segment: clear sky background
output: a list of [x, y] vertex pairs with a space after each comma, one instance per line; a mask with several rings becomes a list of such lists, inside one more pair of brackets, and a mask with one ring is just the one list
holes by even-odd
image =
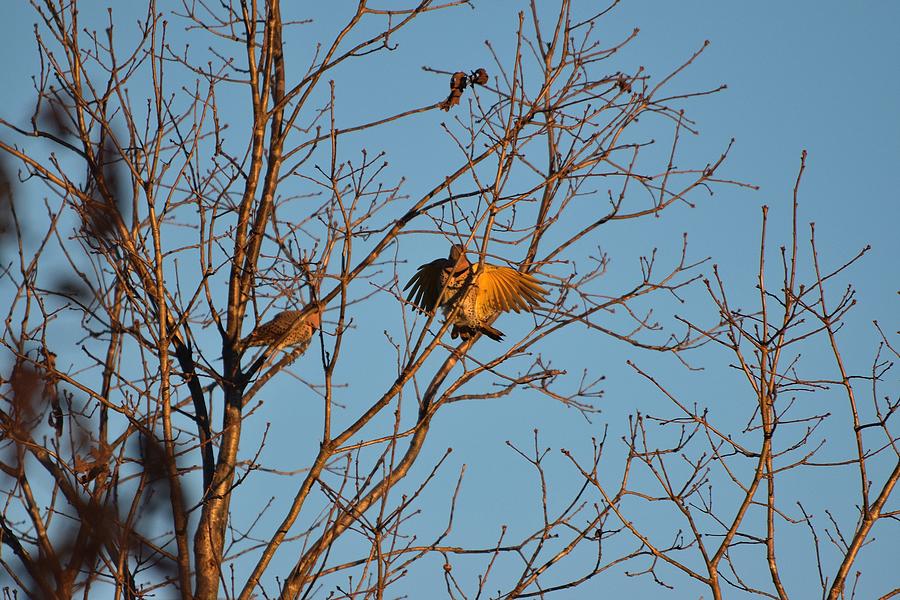
[[[601, 38], [617, 41], [639, 26], [639, 38], [611, 61], [610, 71], [642, 65], [658, 79], [683, 62], [708, 39], [711, 47], [669, 88], [677, 93], [729, 86], [726, 91], [683, 103], [701, 134], [684, 140], [683, 165], [700, 166], [718, 157], [733, 136], [735, 145], [720, 175], [759, 185], [759, 191], [719, 186], [714, 196], [695, 195], [696, 208], [681, 207], [659, 219], [603, 229], [595, 243], [611, 254], [610, 290], [633, 274], [638, 256], [656, 246], [673, 260], [687, 231], [691, 258], [714, 257], [740, 306], [753, 303], [761, 205], [770, 205], [771, 249], [789, 241], [791, 192], [803, 148], [810, 152], [801, 191], [801, 223], [815, 221], [822, 262], [834, 268], [869, 243], [873, 249], [834, 289], [834, 295], [850, 280], [858, 289], [858, 304], [841, 336], [852, 371], [868, 372], [878, 340], [870, 321], [877, 318], [888, 332], [898, 331], [900, 193], [896, 184], [900, 163], [900, 3], [815, 1], [769, 2], [724, 2], [627, 0], [601, 22]], [[581, 482], [557, 449], [566, 448], [587, 461], [593, 438], [609, 428], [609, 452], [601, 470], [610, 485], [618, 481], [628, 414], [673, 414], [663, 398], [624, 363], [629, 359], [648, 369], [687, 402], [709, 407], [711, 416], [740, 429], [754, 399], [751, 390], [727, 368], [731, 357], [711, 347], [700, 350], [695, 360], [707, 370], [689, 373], [673, 358], [647, 355], [606, 337], [550, 338], [543, 352], [572, 373], [574, 387], [582, 369], [607, 378], [597, 414], [588, 422], [575, 411], [523, 392], [497, 401], [458, 404], [445, 409], [435, 423], [425, 454], [403, 489], [412, 489], [448, 446], [455, 450], [422, 502], [445, 505], [462, 464], [467, 468], [453, 532], [446, 542], [492, 546], [503, 523], [510, 524], [510, 540], [539, 524], [533, 472], [504, 443], [528, 447], [535, 427], [548, 449], [552, 504], [562, 506]], [[447, 79], [420, 70], [424, 66], [453, 71], [492, 65], [483, 41], [490, 38], [501, 54], [513, 44], [519, 1], [486, 2], [424, 18], [396, 39], [398, 51], [339, 71], [337, 79], [339, 127], [436, 101], [446, 95]], [[268, 422], [267, 452], [276, 469], [304, 468], [317, 444], [319, 405], [286, 374], [269, 383], [265, 403], [251, 419], [242, 451], [252, 456]], [[388, 151], [388, 177], [406, 177], [406, 192], [414, 199], [457, 164], [458, 158], [439, 126], [454, 114], [432, 112], [347, 142]], [[370, 304], [352, 338], [342, 377], [351, 384], [341, 401], [365, 402], [392, 377], [393, 361], [381, 332], [399, 324], [397, 303], [386, 295]], [[31, 10], [23, 1], [5, 4], [0, 40], [5, 74], [0, 96], [4, 115], [26, 115], [32, 92], [30, 78], [36, 69]], [[787, 498], [805, 498], [824, 527], [824, 508], [832, 507], [848, 528], [853, 526], [855, 470], [834, 471], [784, 481]], [[676, 592], [614, 570], [563, 597], [698, 598], [708, 592], [669, 568], [660, 570]], [[872, 598], [900, 585], [895, 558], [900, 555], [900, 529], [896, 522], [881, 522], [856, 565], [865, 571], [857, 597]], [[799, 558], [782, 577], [795, 598], [814, 597], [817, 577], [806, 528], [786, 528], [780, 552]], [[276, 523], [299, 480], [258, 473], [251, 484], [259, 491], [240, 508], [248, 521], [272, 495], [276, 499], [263, 522]], [[853, 448], [843, 420], [847, 409], [837, 394], [821, 393], [803, 399], [839, 416], [819, 435], [830, 438], [829, 457], [852, 457]], [[315, 22], [286, 40], [290, 50], [303, 53], [315, 39], [330, 34], [352, 5], [342, 2], [322, 2]], [[434, 560], [395, 587], [412, 598], [431, 598], [430, 586], [442, 582], [440, 561]], [[402, 239], [401, 252], [409, 255], [406, 277], [416, 265], [446, 252], [444, 241]], [[676, 533], [666, 514], [649, 509], [634, 515], [649, 530]], [[811, 347], [803, 360], [810, 373], [834, 375], [829, 356]], [[696, 293], [676, 313], [713, 319], [716, 311]], [[420, 541], [443, 528], [444, 510], [419, 515]], [[308, 354], [293, 367], [303, 378], [321, 378], [319, 361]], [[243, 98], [223, 98], [225, 116], [238, 122], [246, 116]], [[562, 568], [560, 578], [587, 570], [593, 559], [588, 551]], [[123, 34], [135, 19], [125, 1], [112, 4]], [[870, 478], [880, 483], [885, 466], [876, 464]], [[515, 317], [505, 317], [503, 329], [515, 333]], [[283, 573], [294, 555], [277, 557]], [[471, 587], [463, 562], [458, 575]], [[751, 570], [765, 583], [765, 573]]]

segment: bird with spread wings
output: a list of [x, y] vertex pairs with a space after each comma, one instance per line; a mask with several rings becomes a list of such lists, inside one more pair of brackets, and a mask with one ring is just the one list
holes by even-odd
[[532, 275], [508, 267], [486, 263], [480, 264], [467, 261], [464, 245], [454, 244], [451, 248], [448, 258], [435, 260], [420, 266], [403, 289], [409, 291], [407, 299], [428, 314], [441, 307], [452, 325], [451, 337], [467, 340], [477, 333], [481, 333], [496, 341], [502, 340], [503, 332], [490, 325], [502, 312], [529, 312], [538, 306], [548, 293]]

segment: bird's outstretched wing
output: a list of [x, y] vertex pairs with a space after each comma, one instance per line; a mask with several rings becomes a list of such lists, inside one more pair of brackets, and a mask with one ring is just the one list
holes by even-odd
[[[407, 300], [425, 312], [434, 312], [442, 304], [441, 297], [442, 287], [442, 275], [448, 267], [448, 259], [438, 259], [429, 263], [421, 265], [404, 287], [404, 291], [408, 289]], [[444, 295], [444, 301], [447, 296], [446, 289]]]
[[479, 303], [492, 309], [505, 312], [511, 311], [515, 312], [530, 311], [541, 303], [548, 293], [533, 276], [508, 267], [486, 264], [479, 270], [476, 277], [479, 294]]

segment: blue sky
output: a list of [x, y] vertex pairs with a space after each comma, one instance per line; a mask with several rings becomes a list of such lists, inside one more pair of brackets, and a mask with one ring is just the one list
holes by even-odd
[[[835, 288], [834, 295], [850, 280], [858, 289], [858, 304], [840, 337], [853, 370], [868, 371], [878, 339], [870, 321], [878, 318], [887, 331], [897, 331], [900, 201], [894, 176], [900, 164], [900, 80], [898, 76], [900, 4], [889, 2], [673, 2], [628, 0], [601, 22], [600, 37], [616, 42], [639, 26], [639, 37], [612, 60], [618, 70], [642, 65], [657, 78], [671, 71], [709, 40], [706, 52], [671, 84], [675, 93], [729, 86], [725, 91], [683, 103], [701, 134], [684, 139], [683, 162], [701, 165], [717, 157], [733, 137], [736, 143], [721, 174], [759, 186], [759, 191], [722, 186], [711, 197], [695, 196], [696, 208], [678, 208], [661, 219], [604, 230], [597, 242], [613, 256], [610, 287], [634, 271], [638, 255], [657, 245], [663, 255], [678, 251], [682, 232], [687, 232], [691, 258], [714, 257], [739, 304], [753, 302], [761, 205], [770, 205], [770, 248], [788, 242], [792, 190], [802, 149], [809, 152], [801, 193], [801, 223], [815, 221], [822, 263], [835, 267], [869, 243], [873, 249]], [[628, 414], [671, 411], [671, 407], [624, 362], [632, 359], [689, 402], [709, 407], [714, 417], [739, 429], [754, 397], [728, 367], [730, 357], [709, 347], [696, 354], [704, 372], [689, 372], [672, 358], [651, 356], [605, 337], [550, 339], [543, 351], [569, 370], [576, 386], [582, 368], [606, 379], [598, 413], [589, 423], [574, 411], [523, 392], [501, 400], [451, 405], [436, 421], [425, 454], [403, 489], [413, 488], [447, 447], [455, 449], [424, 501], [435, 507], [447, 502], [462, 464], [466, 472], [451, 542], [492, 546], [502, 523], [509, 523], [512, 536], [538, 523], [533, 488], [533, 472], [504, 443], [528, 448], [534, 428], [550, 452], [551, 502], [561, 506], [580, 482], [558, 450], [565, 447], [585, 460], [590, 454], [591, 440], [609, 430], [609, 458], [602, 471], [612, 483], [620, 466]], [[421, 71], [422, 65], [454, 71], [492, 65], [482, 40], [490, 38], [501, 55], [511, 47], [520, 2], [497, 1], [427, 17], [397, 38], [399, 50], [362, 68], [350, 66], [336, 73], [340, 125], [353, 125], [374, 117], [436, 101], [446, 93], [446, 79]], [[251, 456], [268, 422], [267, 452], [276, 469], [299, 469], [316, 447], [318, 403], [302, 394], [287, 374], [271, 382], [248, 429], [243, 451]], [[389, 165], [385, 177], [404, 178], [411, 198], [434, 185], [457, 159], [439, 126], [452, 115], [432, 112], [377, 132], [351, 138], [346, 144], [386, 149]], [[364, 314], [343, 368], [349, 419], [355, 402], [366, 403], [372, 390], [390, 379], [393, 362], [385, 362], [384, 328], [396, 327], [397, 307], [382, 297], [368, 311], [393, 311], [384, 323], [376, 312]], [[12, 3], [3, 26], [6, 84], [0, 91], [4, 116], [22, 114], [28, 107], [35, 63], [30, 8]], [[854, 496], [841, 494], [856, 483], [853, 471], [831, 471], [784, 479], [787, 493], [806, 498], [819, 519], [829, 505], [851, 527]], [[668, 592], [647, 578], [627, 577], [620, 569], [597, 577], [566, 599], [627, 593], [633, 598], [704, 597], [705, 590], [671, 570], [662, 571], [678, 591]], [[864, 570], [858, 596], [872, 598], [898, 585], [892, 565], [900, 550], [897, 523], [883, 522], [856, 565]], [[277, 498], [267, 515], [279, 515], [297, 480], [256, 473], [256, 493], [240, 508], [249, 515], [271, 495]], [[808, 401], [836, 415], [834, 429], [825, 429], [834, 458], [854, 451], [840, 417], [845, 409], [837, 395], [824, 393]], [[310, 40], [332, 30], [340, 15], [322, 14], [287, 40], [290, 52], [308, 53]], [[440, 563], [433, 560], [396, 587], [416, 599], [440, 578]], [[802, 559], [794, 572], [782, 573], [790, 591], [802, 598], [815, 578], [814, 564]], [[809, 556], [808, 532], [799, 526], [785, 532], [782, 553]], [[402, 244], [411, 256], [405, 277], [420, 260], [444, 252], [437, 240]], [[803, 364], [813, 373], [834, 374], [827, 355], [811, 347]], [[652, 510], [635, 515], [648, 529], [674, 532], [666, 514]], [[245, 114], [241, 96], [222, 98], [224, 113], [239, 123]], [[293, 367], [300, 376], [314, 380], [322, 369], [308, 354]], [[416, 519], [421, 532], [441, 530], [443, 510]], [[567, 575], [588, 568], [592, 560], [589, 551], [561, 567]], [[685, 314], [710, 314], [702, 294], [690, 296]], [[125, 32], [134, 18], [125, 14], [119, 22]], [[877, 464], [870, 476], [877, 482], [884, 469]], [[279, 556], [282, 573], [291, 556]]]

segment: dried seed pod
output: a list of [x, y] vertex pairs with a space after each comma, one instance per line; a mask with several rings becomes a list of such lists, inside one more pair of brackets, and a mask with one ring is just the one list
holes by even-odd
[[470, 82], [474, 85], [485, 85], [489, 80], [488, 74], [484, 68], [479, 68], [470, 75]]

